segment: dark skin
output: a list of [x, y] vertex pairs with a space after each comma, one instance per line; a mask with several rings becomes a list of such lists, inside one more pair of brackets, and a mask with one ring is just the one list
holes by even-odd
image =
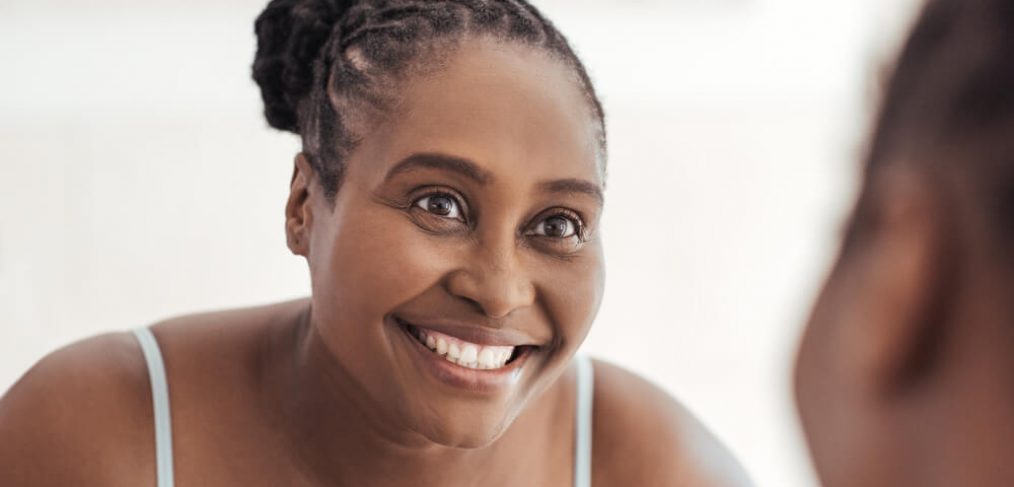
[[[796, 368], [797, 401], [817, 469], [825, 486], [897, 486], [1014, 485], [1014, 467], [1009, 460], [1014, 436], [1014, 369], [1011, 365], [1010, 297], [1013, 289], [1009, 265], [1009, 250], [1001, 242], [982, 208], [973, 202], [976, 184], [957, 171], [931, 170], [932, 164], [911, 164], [916, 156], [898, 157], [868, 185], [857, 235], [843, 252], [817, 303], [801, 347]], [[955, 164], [939, 164], [943, 167], [961, 167]]]
[[[171, 394], [178, 485], [568, 485], [572, 484], [575, 376], [570, 360], [588, 331], [601, 300], [603, 279], [602, 249], [597, 226], [602, 205], [603, 169], [592, 114], [565, 66], [537, 51], [483, 41], [468, 41], [441, 72], [406, 83], [397, 111], [373, 124], [348, 162], [347, 173], [334, 202], [328, 201], [304, 155], [297, 156], [286, 213], [287, 245], [310, 264], [312, 298], [259, 308], [183, 317], [153, 327], [166, 360]], [[0, 402], [0, 485], [152, 485], [155, 479], [151, 405], [145, 365], [133, 337], [122, 333], [100, 336], [58, 351], [38, 363]], [[595, 366], [593, 481], [596, 485], [745, 485], [741, 470], [716, 440], [667, 394], [621, 369], [598, 361]], [[419, 322], [446, 321], [474, 336], [527, 344], [533, 349], [508, 386], [482, 392], [450, 386], [422, 370], [396, 317]]]

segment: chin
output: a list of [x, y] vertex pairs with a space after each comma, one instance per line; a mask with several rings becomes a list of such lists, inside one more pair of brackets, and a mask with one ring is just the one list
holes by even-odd
[[418, 418], [416, 431], [431, 443], [448, 447], [467, 449], [478, 449], [490, 446], [505, 434], [514, 420], [514, 415], [510, 415], [500, 408], [490, 407], [472, 403], [463, 406], [435, 409], [436, 414]]

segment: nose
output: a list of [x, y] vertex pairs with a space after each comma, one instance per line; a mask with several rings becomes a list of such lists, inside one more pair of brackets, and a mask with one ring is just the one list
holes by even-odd
[[515, 249], [498, 249], [479, 248], [466, 258], [466, 263], [448, 276], [446, 283], [448, 291], [453, 295], [470, 303], [486, 316], [495, 319], [505, 318], [516, 310], [532, 305], [535, 299], [535, 287], [528, 274]]

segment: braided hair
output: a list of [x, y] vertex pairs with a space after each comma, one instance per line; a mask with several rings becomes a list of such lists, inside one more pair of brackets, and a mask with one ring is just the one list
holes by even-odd
[[572, 71], [597, 121], [600, 149], [605, 150], [604, 113], [585, 68], [560, 32], [533, 6], [522, 0], [272, 0], [254, 23], [258, 44], [253, 67], [253, 78], [260, 87], [267, 121], [272, 127], [300, 135], [305, 153], [318, 174], [326, 196], [332, 201], [338, 189], [348, 156], [363, 136], [362, 127], [390, 106], [400, 82], [409, 77], [437, 69], [457, 44], [467, 37], [485, 36], [500, 41], [538, 48], [561, 62]]

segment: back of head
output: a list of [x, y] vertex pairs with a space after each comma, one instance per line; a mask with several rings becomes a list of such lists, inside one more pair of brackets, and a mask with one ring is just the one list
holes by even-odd
[[800, 349], [796, 370], [797, 400], [817, 469], [826, 485], [1014, 485], [1014, 468], [1009, 461], [1009, 445], [1014, 439], [1014, 333], [1009, 317], [1010, 302], [1014, 302], [1014, 270], [1009, 249], [1014, 228], [1014, 0], [928, 0], [890, 75], [865, 162], [863, 187], [836, 264], [816, 304]]
[[943, 171], [943, 175], [961, 180], [968, 191], [960, 196], [972, 200], [977, 210], [991, 219], [987, 222], [1001, 240], [1014, 226], [1014, 3], [1006, 0], [930, 0], [926, 5], [900, 55], [888, 84], [866, 162], [866, 190], [884, 169], [900, 163], [917, 165], [926, 170]]

